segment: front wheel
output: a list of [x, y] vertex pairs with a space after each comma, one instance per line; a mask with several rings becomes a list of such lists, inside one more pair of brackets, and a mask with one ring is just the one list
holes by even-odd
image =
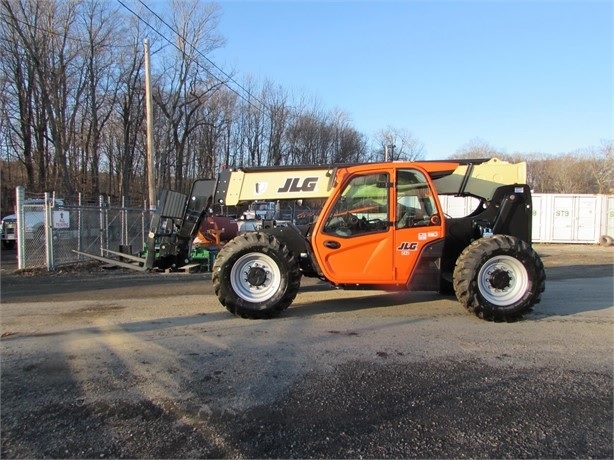
[[462, 252], [457, 261], [453, 279], [454, 290], [458, 299], [467, 309], [483, 319], [498, 321], [513, 321], [532, 311], [534, 305], [540, 302], [542, 293], [545, 288], [545, 271], [541, 259], [527, 243], [517, 238], [507, 235], [496, 235], [492, 237], [477, 239]]
[[296, 259], [286, 246], [273, 236], [265, 233], [248, 232], [237, 237], [226, 244], [219, 253], [213, 265], [212, 276], [215, 292], [221, 302], [231, 313], [245, 318], [264, 319], [276, 316], [288, 307], [295, 298], [300, 286], [301, 273]]

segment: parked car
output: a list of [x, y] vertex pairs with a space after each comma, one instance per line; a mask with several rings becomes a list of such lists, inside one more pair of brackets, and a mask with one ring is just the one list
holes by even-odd
[[[44, 235], [45, 213], [42, 207], [44, 204], [44, 199], [30, 199], [23, 202], [26, 207], [24, 211], [25, 225], [25, 237], [27, 240], [34, 239], [44, 241]], [[17, 218], [16, 214], [11, 214], [2, 219], [0, 227], [0, 238], [4, 248], [10, 249], [15, 247], [17, 240]], [[64, 201], [56, 199], [54, 204], [62, 206]], [[28, 209], [32, 205], [41, 205], [41, 209]]]

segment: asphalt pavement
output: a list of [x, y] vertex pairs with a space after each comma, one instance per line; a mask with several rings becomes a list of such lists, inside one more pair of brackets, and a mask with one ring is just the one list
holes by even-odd
[[454, 298], [432, 293], [384, 293], [372, 291], [337, 291], [320, 282], [306, 282], [293, 305], [280, 318], [263, 321], [244, 320], [228, 314], [213, 295], [209, 275], [99, 273], [2, 277], [0, 361], [2, 424], [1, 458], [613, 458], [614, 288], [610, 259], [586, 267], [575, 260], [544, 256], [549, 279], [541, 303], [523, 321], [512, 323], [487, 323], [466, 312]]

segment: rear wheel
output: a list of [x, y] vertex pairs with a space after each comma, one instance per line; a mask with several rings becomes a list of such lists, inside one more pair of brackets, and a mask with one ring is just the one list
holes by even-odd
[[300, 286], [301, 273], [296, 259], [286, 246], [273, 236], [265, 233], [248, 232], [233, 239], [222, 248], [215, 260], [212, 277], [215, 292], [222, 304], [232, 313], [246, 318], [261, 319], [274, 317], [290, 306], [296, 295]]
[[496, 235], [492, 237], [476, 240], [465, 249], [458, 258], [454, 272], [454, 288], [457, 298], [467, 309], [483, 319], [498, 321], [513, 321], [532, 311], [534, 305], [538, 303], [545, 288], [545, 271], [541, 259], [527, 243], [517, 238], [506, 235]]

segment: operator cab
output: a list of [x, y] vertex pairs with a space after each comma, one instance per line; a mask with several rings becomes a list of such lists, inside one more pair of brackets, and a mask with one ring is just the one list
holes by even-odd
[[[316, 225], [312, 238], [312, 246], [326, 279], [340, 285], [353, 284], [404, 286], [408, 283], [416, 265], [423, 256], [425, 248], [442, 241], [444, 234], [439, 207], [433, 191], [433, 186], [425, 172], [419, 168], [406, 165], [390, 164], [386, 171], [365, 169], [357, 172], [340, 184], [341, 188], [336, 198], [325, 206], [322, 221]], [[441, 252], [430, 250], [429, 260], [436, 260]]]

